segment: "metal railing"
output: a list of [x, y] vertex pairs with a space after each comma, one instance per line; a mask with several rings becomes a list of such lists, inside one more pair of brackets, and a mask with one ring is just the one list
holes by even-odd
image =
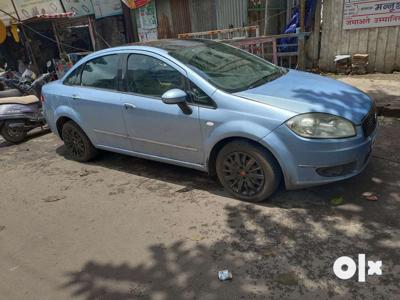
[[[308, 33], [299, 33], [265, 36], [249, 38], [235, 39], [225, 39], [220, 41], [242, 49], [254, 54], [274, 63], [275, 64], [283, 67], [292, 68], [297, 68], [300, 53], [299, 40], [311, 34], [307, 32]], [[285, 43], [282, 41], [286, 39]]]
[[207, 31], [201, 32], [187, 33], [179, 34], [178, 37], [180, 39], [192, 39], [196, 38], [216, 40], [220, 40], [240, 38], [255, 37], [259, 37], [259, 26], [250, 26], [248, 27], [244, 27], [225, 29]]
[[310, 32], [300, 33], [295, 33], [275, 35], [265, 36], [259, 36], [259, 26], [251, 26], [245, 27], [191, 33], [179, 34], [177, 38], [184, 39], [192, 39], [197, 38], [214, 40], [232, 45], [270, 61], [279, 66], [290, 68], [297, 68], [300, 55], [305, 55], [305, 53], [300, 53], [299, 41], [310, 35]]

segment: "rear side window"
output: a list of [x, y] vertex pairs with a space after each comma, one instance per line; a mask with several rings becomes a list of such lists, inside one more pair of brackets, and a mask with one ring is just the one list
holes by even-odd
[[179, 72], [171, 66], [160, 60], [150, 56], [138, 54], [133, 54], [129, 56], [128, 63], [127, 77], [128, 85], [128, 91], [130, 92], [153, 97], [160, 97], [168, 90], [176, 88], [186, 90], [186, 78]]
[[83, 69], [82, 73], [81, 82], [82, 86], [94, 87], [97, 88], [115, 90], [117, 89], [118, 63], [118, 55], [109, 55], [94, 59], [86, 63]]
[[70, 74], [67, 77], [64, 81], [63, 83], [66, 85], [70, 85], [71, 86], [76, 85], [80, 85], [80, 76], [82, 67], [78, 67]]

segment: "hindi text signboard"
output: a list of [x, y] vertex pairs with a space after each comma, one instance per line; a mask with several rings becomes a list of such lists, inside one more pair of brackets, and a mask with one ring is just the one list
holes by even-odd
[[400, 25], [400, 0], [385, 0], [375, 1], [367, 0], [369, 1], [357, 0], [345, 0], [344, 6], [343, 29], [352, 29], [369, 28], [391, 26], [396, 26]]

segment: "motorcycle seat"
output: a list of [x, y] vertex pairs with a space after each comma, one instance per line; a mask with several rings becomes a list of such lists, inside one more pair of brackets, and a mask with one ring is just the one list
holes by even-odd
[[39, 100], [36, 96], [32, 95], [30, 95], [26, 96], [14, 97], [0, 98], [0, 105], [3, 104], [17, 104], [26, 105], [33, 104], [39, 102]]

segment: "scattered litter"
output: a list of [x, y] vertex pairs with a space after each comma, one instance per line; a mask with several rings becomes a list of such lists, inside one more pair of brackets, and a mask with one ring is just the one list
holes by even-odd
[[17, 270], [20, 266], [16, 266], [11, 268], [8, 270], [13, 272]]
[[275, 279], [276, 282], [280, 283], [280, 284], [293, 286], [294, 285], [298, 285], [298, 277], [293, 273], [286, 273], [284, 274], [279, 274]]
[[345, 201], [343, 197], [334, 197], [336, 198], [332, 198], [330, 201], [331, 204], [335, 206], [338, 206], [344, 203]]
[[218, 277], [220, 281], [232, 280], [233, 276], [232, 277], [232, 273], [227, 270], [222, 270], [224, 271], [219, 271], [218, 273]]
[[42, 200], [45, 202], [56, 202], [62, 200], [66, 198], [66, 196], [49, 196], [45, 198]]
[[205, 238], [202, 236], [197, 234], [195, 235], [190, 238], [192, 241], [197, 241], [195, 242], [203, 240]]
[[87, 169], [85, 169], [83, 170], [79, 173], [80, 178], [81, 177], [85, 177], [89, 175], [90, 173]]
[[370, 201], [378, 201], [379, 198], [378, 197], [375, 193], [371, 192], [366, 192], [361, 195], [367, 200]]
[[92, 170], [90, 170], [84, 169], [80, 171], [79, 174], [80, 177], [85, 177], [91, 174], [95, 174], [99, 172], [98, 171]]
[[336, 55], [335, 58], [334, 62], [338, 62], [338, 61], [351, 58], [351, 55]]
[[276, 256], [276, 252], [272, 250], [265, 250], [263, 253], [264, 256]]
[[192, 189], [194, 188], [188, 187], [184, 187], [184, 188], [177, 190], [176, 193], [186, 193], [194, 190]]

